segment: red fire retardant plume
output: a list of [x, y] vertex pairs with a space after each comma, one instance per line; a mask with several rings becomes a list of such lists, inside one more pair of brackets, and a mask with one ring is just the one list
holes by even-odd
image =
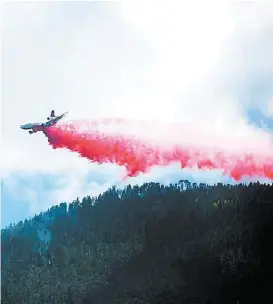
[[44, 132], [48, 139], [49, 143], [54, 149], [61, 148], [65, 148], [77, 153], [93, 162], [100, 164], [107, 163], [113, 163], [126, 168], [127, 176], [135, 176], [142, 172], [143, 173], [147, 172], [154, 166], [166, 166], [174, 162], [180, 163], [182, 168], [198, 168], [201, 170], [222, 169], [224, 174], [230, 176], [238, 182], [243, 176], [248, 177], [256, 177], [267, 178], [273, 180], [273, 157], [255, 157], [255, 155], [241, 153], [236, 155], [229, 152], [216, 151], [192, 148], [189, 146], [184, 146], [173, 145], [170, 147], [150, 144], [146, 141], [123, 135], [109, 134], [105, 132], [92, 131], [87, 133], [77, 132], [73, 127], [69, 129], [56, 126], [46, 129]]

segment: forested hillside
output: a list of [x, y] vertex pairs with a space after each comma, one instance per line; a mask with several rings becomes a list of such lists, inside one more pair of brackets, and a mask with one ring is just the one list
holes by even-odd
[[167, 186], [151, 183], [119, 190], [114, 187], [96, 198], [85, 197], [81, 202], [77, 199], [70, 204], [63, 203], [29, 220], [12, 225], [1, 232], [2, 242], [2, 303], [30, 304], [95, 303], [113, 304], [118, 303], [136, 304], [153, 303], [161, 304], [174, 303], [205, 303], [226, 304], [273, 303], [273, 186], [256, 183], [235, 186], [218, 184], [214, 186], [192, 184], [187, 181]]

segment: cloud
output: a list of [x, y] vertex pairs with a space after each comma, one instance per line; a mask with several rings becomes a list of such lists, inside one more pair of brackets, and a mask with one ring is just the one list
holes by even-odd
[[[99, 117], [116, 116], [173, 121], [193, 124], [202, 128], [211, 128], [228, 135], [243, 134], [250, 138], [268, 137], [267, 133], [247, 124], [246, 110], [251, 106], [260, 107], [265, 114], [272, 113], [272, 90], [273, 68], [272, 63], [273, 7], [271, 3], [248, 3], [208, 2], [195, 4], [176, 2], [169, 4], [159, 1], [139, 2], [124, 1], [120, 2], [21, 2], [5, 3], [3, 13], [2, 70], [2, 106], [1, 127], [2, 131], [1, 154], [1, 174], [6, 180], [20, 175], [22, 180], [29, 180], [29, 175], [51, 174], [58, 185], [50, 194], [49, 205], [61, 200], [79, 196], [91, 190], [95, 192], [119, 181], [123, 169], [112, 166], [99, 166], [88, 162], [65, 150], [51, 150], [43, 134], [30, 135], [18, 128], [20, 124], [28, 121], [45, 120], [52, 108], [58, 113], [69, 110], [68, 119], [91, 119]], [[178, 178], [183, 172], [171, 166], [167, 169], [154, 169], [150, 174], [131, 181]], [[26, 195], [37, 205], [37, 189], [29, 183], [24, 186]], [[222, 176], [217, 173], [199, 174], [205, 179], [216, 180]], [[93, 181], [86, 186], [84, 182], [91, 173]]]
[[258, 108], [268, 114], [273, 95], [273, 61], [271, 55], [273, 51], [273, 42], [271, 38], [273, 34], [273, 3], [269, 2], [265, 3], [251, 2], [249, 3], [241, 3], [234, 6], [234, 18], [236, 22], [236, 27], [238, 29], [234, 34], [232, 46], [226, 50], [226, 55], [229, 59], [226, 63], [226, 67], [223, 71], [225, 86], [232, 94], [238, 98], [238, 103], [242, 103], [245, 107]]

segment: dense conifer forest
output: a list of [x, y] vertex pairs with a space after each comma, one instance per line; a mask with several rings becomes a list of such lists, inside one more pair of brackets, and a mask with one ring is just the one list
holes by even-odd
[[122, 190], [114, 187], [95, 198], [88, 196], [81, 200], [77, 199], [69, 204], [65, 203], [55, 206], [31, 219], [11, 225], [1, 231], [2, 243], [2, 276], [1, 280], [2, 292], [1, 303], [32, 304], [46, 303], [51, 304], [101, 303], [106, 304], [146, 304], [197, 303], [226, 304], [273, 303], [273, 185], [256, 183], [233, 185], [235, 186], [219, 184], [212, 186], [181, 181], [166, 187], [155, 182], [138, 186], [129, 186]]

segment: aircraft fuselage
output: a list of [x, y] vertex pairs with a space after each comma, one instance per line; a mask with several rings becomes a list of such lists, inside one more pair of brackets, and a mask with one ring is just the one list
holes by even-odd
[[39, 126], [42, 126], [42, 123], [26, 123], [28, 124], [21, 125], [20, 128], [25, 130], [29, 130]]

